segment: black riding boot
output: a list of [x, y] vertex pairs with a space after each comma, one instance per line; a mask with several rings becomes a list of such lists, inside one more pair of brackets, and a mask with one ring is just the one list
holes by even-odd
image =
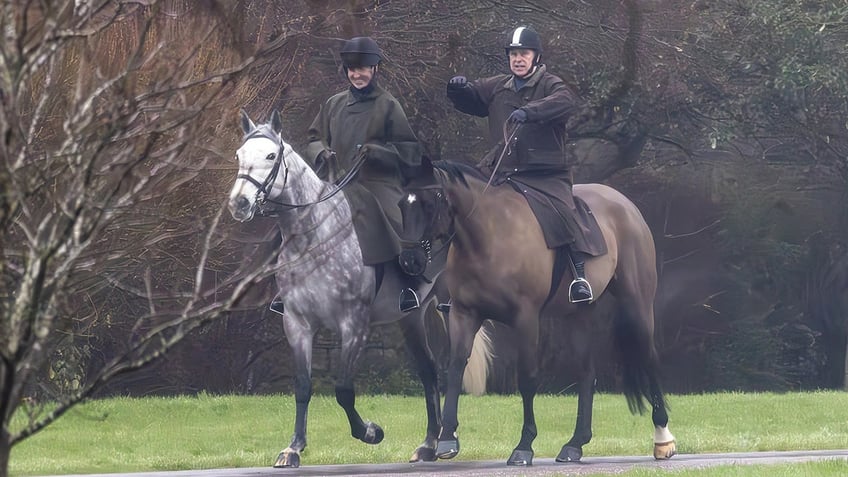
[[570, 302], [575, 303], [588, 302], [593, 300], [594, 298], [591, 286], [585, 277], [585, 262], [583, 258], [585, 254], [578, 252], [571, 252], [571, 257], [574, 264], [575, 272], [575, 278], [571, 283], [569, 289], [569, 298]]

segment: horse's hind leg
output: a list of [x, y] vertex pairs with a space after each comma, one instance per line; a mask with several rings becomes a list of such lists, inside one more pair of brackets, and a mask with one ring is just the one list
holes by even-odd
[[291, 442], [288, 447], [280, 452], [273, 467], [300, 467], [300, 455], [306, 446], [306, 420], [312, 393], [311, 370], [311, 362], [313, 335], [313, 331], [305, 326], [299, 326], [300, 320], [288, 318], [284, 322], [285, 333], [293, 353], [293, 358], [295, 365], [295, 378], [294, 382], [296, 406], [295, 429]]
[[384, 432], [379, 425], [362, 419], [355, 407], [355, 392], [353, 382], [356, 364], [367, 339], [368, 329], [368, 323], [363, 319], [356, 321], [358, 317], [364, 317], [368, 314], [362, 310], [349, 315], [351, 322], [344, 326], [340, 325], [340, 336], [342, 344], [341, 348], [338, 372], [335, 389], [337, 403], [343, 408], [349, 421], [352, 437], [368, 444], [377, 444], [383, 440]]
[[668, 429], [668, 416], [665, 404], [665, 399], [655, 376], [651, 380], [652, 421], [655, 427], [654, 440], [654, 457], [658, 460], [670, 459], [676, 452], [676, 441], [674, 437]]
[[634, 283], [623, 280], [618, 285], [619, 309], [614, 323], [616, 346], [621, 354], [620, 359], [623, 371], [623, 379], [626, 395], [632, 411], [642, 410], [642, 397], [648, 398], [652, 409], [652, 420], [655, 428], [654, 435], [654, 458], [659, 459], [669, 459], [676, 453], [676, 442], [668, 427], [668, 415], [664, 396], [659, 381], [659, 360], [654, 341], [654, 317], [653, 302], [654, 290], [650, 288], [641, 288]]
[[406, 345], [422, 383], [424, 390], [428, 422], [425, 440], [414, 452], [410, 458], [409, 462], [428, 461], [436, 461], [436, 449], [441, 422], [440, 396], [437, 384], [438, 378], [436, 363], [427, 343], [424, 315], [429, 307], [425, 304], [419, 310], [406, 316], [401, 322], [401, 326], [404, 336]]

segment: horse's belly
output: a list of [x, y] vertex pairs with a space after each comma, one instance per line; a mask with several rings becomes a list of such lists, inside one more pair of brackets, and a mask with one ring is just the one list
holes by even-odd
[[369, 304], [375, 288], [373, 269], [353, 260], [347, 260], [325, 255], [308, 260], [291, 261], [276, 274], [276, 282], [279, 297], [284, 301], [287, 312], [305, 318], [314, 323], [321, 322], [326, 328], [336, 329], [342, 316], [353, 314], [365, 314], [361, 306]]

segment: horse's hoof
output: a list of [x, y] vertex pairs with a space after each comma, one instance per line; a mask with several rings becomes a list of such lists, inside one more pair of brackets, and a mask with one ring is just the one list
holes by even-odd
[[453, 439], [449, 440], [440, 440], [435, 453], [438, 459], [451, 459], [458, 455], [460, 448], [459, 444], [458, 439]]
[[366, 422], [366, 429], [365, 433], [361, 439], [364, 443], [371, 444], [378, 444], [383, 440], [384, 436], [384, 432], [380, 426], [376, 424], [371, 422]]
[[676, 441], [670, 441], [663, 443], [655, 443], [654, 448], [654, 458], [657, 460], [664, 460], [669, 459], [676, 454]]
[[283, 450], [279, 455], [273, 467], [278, 468], [296, 468], [300, 467], [300, 456], [297, 452], [290, 450]]
[[556, 462], [579, 462], [582, 457], [582, 448], [573, 447], [568, 445], [564, 445], [556, 458]]
[[422, 445], [417, 448], [413, 454], [409, 461], [410, 463], [421, 462], [432, 462], [437, 460], [436, 451], [434, 448]]
[[534, 452], [531, 450], [523, 450], [515, 449], [510, 457], [507, 462], [507, 465], [514, 466], [532, 466], [533, 456], [534, 458]]

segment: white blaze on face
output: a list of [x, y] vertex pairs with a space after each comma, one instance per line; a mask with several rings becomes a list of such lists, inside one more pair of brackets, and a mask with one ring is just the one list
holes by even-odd
[[409, 205], [412, 205], [418, 200], [416, 194], [412, 193], [409, 193], [407, 196], [406, 200]]
[[[239, 163], [238, 176], [251, 176], [257, 182], [262, 183], [271, 171], [274, 161], [268, 159], [269, 155], [277, 152], [277, 145], [270, 139], [258, 137], [246, 141], [237, 151], [236, 156]], [[229, 196], [229, 206], [231, 213], [239, 218], [247, 218], [252, 217], [252, 210], [255, 206], [256, 193], [259, 188], [253, 182], [242, 178], [236, 178]], [[243, 206], [248, 203], [248, 207]]]

